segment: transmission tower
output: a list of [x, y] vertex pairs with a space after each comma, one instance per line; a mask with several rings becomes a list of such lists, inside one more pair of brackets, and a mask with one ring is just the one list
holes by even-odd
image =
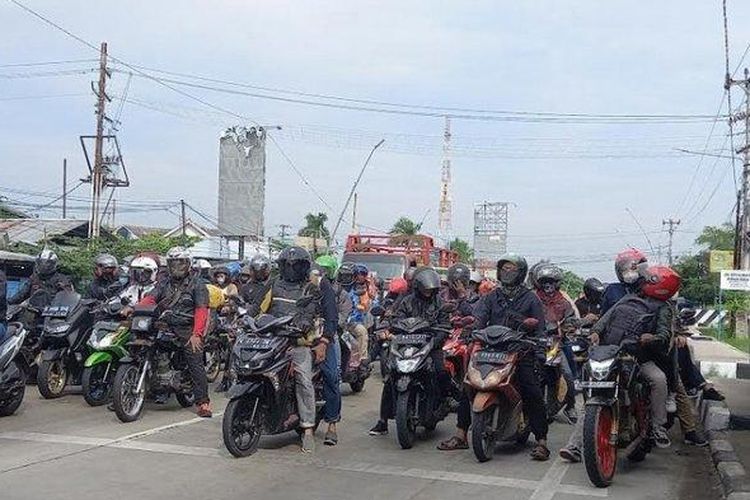
[[451, 142], [450, 119], [447, 115], [445, 119], [443, 149], [443, 155], [441, 175], [441, 188], [439, 208], [439, 235], [448, 242], [450, 240], [452, 229], [452, 202], [450, 193], [451, 181]]
[[481, 272], [486, 272], [495, 268], [497, 260], [507, 251], [508, 211], [508, 202], [485, 202], [474, 205], [474, 244], [475, 266]]

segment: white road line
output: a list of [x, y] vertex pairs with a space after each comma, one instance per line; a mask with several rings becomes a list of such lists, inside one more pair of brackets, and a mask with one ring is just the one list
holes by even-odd
[[[514, 488], [533, 492], [530, 500], [551, 500], [556, 493], [563, 493], [582, 496], [604, 498], [608, 496], [607, 490], [571, 485], [560, 484], [568, 466], [558, 460], [552, 464], [551, 468], [540, 481], [481, 474], [399, 467], [365, 462], [355, 462], [339, 463], [312, 458], [271, 455], [270, 452], [260, 451], [259, 456], [261, 463], [294, 466], [309, 466], [338, 471], [414, 478], [428, 480]], [[10, 432], [0, 433], [0, 439], [69, 444], [78, 444], [87, 446], [134, 450], [158, 453], [194, 456], [209, 458], [227, 458], [226, 454], [215, 448], [178, 445], [137, 440], [137, 438], [155, 434], [161, 431], [206, 420], [198, 418], [183, 421], [136, 433], [116, 439], [108, 439], [25, 432]], [[253, 458], [247, 458], [247, 462], [252, 464]]]

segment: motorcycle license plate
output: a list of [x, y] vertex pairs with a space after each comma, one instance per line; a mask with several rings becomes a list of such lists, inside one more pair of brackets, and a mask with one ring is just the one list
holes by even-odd
[[399, 344], [422, 344], [427, 342], [427, 335], [423, 334], [409, 334], [405, 335], [400, 335], [396, 338]]
[[243, 343], [243, 347], [254, 349], [268, 349], [272, 348], [273, 344], [273, 340], [265, 338], [247, 338]]
[[502, 352], [481, 351], [476, 354], [476, 361], [486, 363], [499, 364], [505, 362], [507, 358], [506, 354]]
[[69, 306], [48, 306], [43, 309], [42, 316], [46, 317], [63, 318], [67, 317], [69, 310]]
[[579, 386], [583, 389], [593, 388], [615, 388], [615, 381], [581, 381]]

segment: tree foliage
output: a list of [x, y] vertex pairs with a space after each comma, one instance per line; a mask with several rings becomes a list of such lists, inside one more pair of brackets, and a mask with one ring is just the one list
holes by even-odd
[[305, 226], [298, 231], [299, 236], [315, 238], [321, 238], [327, 241], [330, 237], [330, 233], [326, 225], [329, 216], [325, 213], [320, 212], [316, 214], [308, 213], [305, 217]]
[[584, 279], [579, 276], [572, 271], [563, 269], [563, 281], [561, 285], [561, 289], [566, 292], [569, 296], [575, 300], [579, 296], [580, 296], [583, 290]]
[[719, 284], [719, 273], [709, 273], [709, 258], [711, 250], [734, 250], [734, 227], [729, 223], [718, 226], [706, 226], [694, 242], [703, 247], [698, 253], [679, 258], [675, 266], [676, 271], [682, 276], [682, 285], [680, 295], [690, 301], [704, 305], [710, 305], [716, 303]]
[[407, 217], [400, 217], [394, 224], [389, 233], [393, 235], [402, 235], [413, 236], [418, 234], [422, 227], [422, 223], [417, 223], [413, 221]]
[[454, 240], [450, 241], [449, 245], [449, 249], [454, 251], [458, 253], [460, 261], [466, 263], [472, 263], [474, 259], [474, 251], [471, 247], [468, 242], [459, 238], [455, 238]]

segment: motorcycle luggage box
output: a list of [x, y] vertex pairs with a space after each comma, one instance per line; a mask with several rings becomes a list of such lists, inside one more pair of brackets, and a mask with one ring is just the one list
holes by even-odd
[[604, 346], [592, 346], [589, 351], [589, 359], [595, 361], [605, 361], [613, 358], [617, 356], [620, 350], [620, 347], [616, 345], [606, 345]]

